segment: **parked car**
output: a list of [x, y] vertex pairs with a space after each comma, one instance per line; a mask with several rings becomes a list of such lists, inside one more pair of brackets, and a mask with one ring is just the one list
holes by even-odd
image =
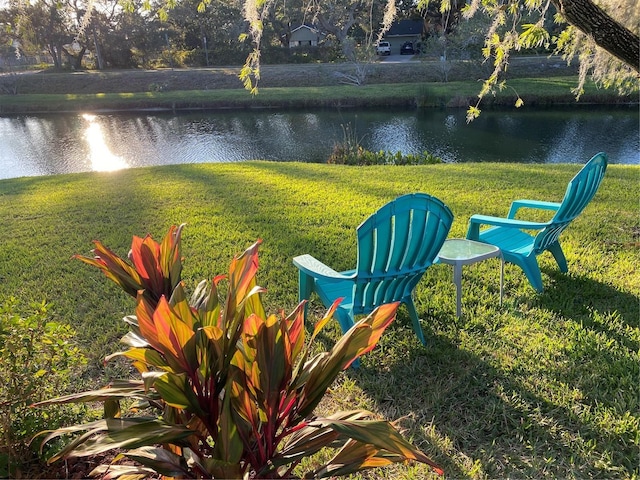
[[400, 53], [402, 55], [408, 54], [413, 55], [416, 53], [413, 44], [410, 42], [406, 42], [401, 46]]
[[379, 55], [390, 55], [391, 53], [391, 47], [389, 42], [387, 41], [381, 41], [377, 44], [376, 49], [376, 54]]

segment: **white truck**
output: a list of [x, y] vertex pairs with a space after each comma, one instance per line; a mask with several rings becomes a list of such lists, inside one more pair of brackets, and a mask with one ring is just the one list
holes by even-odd
[[391, 53], [391, 47], [389, 42], [387, 41], [379, 41], [376, 47], [376, 54], [379, 55], [390, 55]]

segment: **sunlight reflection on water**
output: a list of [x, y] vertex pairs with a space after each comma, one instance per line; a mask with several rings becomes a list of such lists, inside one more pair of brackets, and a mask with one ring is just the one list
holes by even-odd
[[111, 152], [106, 142], [101, 126], [97, 123], [95, 115], [87, 114], [83, 114], [82, 118], [88, 122], [89, 124], [85, 131], [84, 136], [88, 144], [89, 150], [89, 157], [93, 171], [103, 172], [120, 170], [130, 167], [125, 160]]

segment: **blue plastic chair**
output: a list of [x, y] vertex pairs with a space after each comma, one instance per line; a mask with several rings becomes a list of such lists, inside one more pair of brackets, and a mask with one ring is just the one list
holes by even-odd
[[302, 255], [294, 258], [293, 262], [299, 270], [299, 300], [308, 299], [315, 290], [327, 309], [337, 298], [345, 297], [335, 313], [343, 332], [348, 331], [354, 324], [354, 315], [371, 313], [375, 308], [383, 304], [400, 301], [406, 305], [416, 333], [423, 345], [425, 341], [412, 297], [413, 290], [429, 266], [433, 264], [447, 236], [453, 220], [453, 213], [439, 199], [423, 193], [415, 193], [399, 197], [382, 207], [357, 228], [357, 267], [353, 270], [337, 272], [310, 255]]
[[[517, 200], [512, 203], [507, 218], [503, 218], [481, 215], [472, 215], [466, 238], [494, 245], [501, 249], [504, 260], [516, 264], [522, 268], [532, 287], [539, 292], [543, 291], [542, 275], [536, 257], [546, 250], [550, 251], [557, 263], [561, 272], [568, 272], [567, 262], [559, 241], [559, 236], [567, 227], [583, 210], [594, 196], [605, 174], [607, 163], [607, 156], [603, 153], [598, 153], [579, 171], [569, 183], [563, 200], [559, 203], [530, 200]], [[553, 218], [547, 222], [532, 222], [516, 219], [516, 214], [520, 208], [528, 208], [555, 211]], [[480, 225], [490, 225], [488, 229], [480, 230]], [[524, 230], [537, 232], [532, 235]]]

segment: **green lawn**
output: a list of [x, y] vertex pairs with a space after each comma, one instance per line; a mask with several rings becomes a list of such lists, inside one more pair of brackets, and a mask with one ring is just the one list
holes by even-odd
[[[429, 346], [419, 344], [404, 308], [375, 350], [363, 359], [361, 369], [344, 373], [320, 408], [328, 410], [362, 407], [401, 424], [407, 437], [444, 468], [448, 478], [638, 478], [640, 439], [640, 310], [639, 243], [640, 167], [611, 165], [596, 198], [562, 237], [570, 274], [559, 273], [550, 255], [540, 257], [546, 291], [537, 295], [516, 266], [505, 266], [505, 306], [498, 307], [499, 263], [495, 258], [464, 269], [463, 319], [455, 320], [455, 290], [450, 266], [432, 266], [417, 288], [416, 303]], [[297, 272], [290, 259], [308, 252], [338, 270], [355, 266], [355, 227], [373, 211], [398, 195], [419, 190], [441, 198], [456, 215], [450, 237], [464, 236], [469, 216], [475, 213], [506, 215], [510, 201], [521, 197], [559, 201], [578, 165], [459, 164], [406, 167], [353, 167], [291, 163], [252, 162], [239, 164], [184, 165], [0, 181], [0, 217], [4, 221], [0, 246], [0, 303], [16, 296], [25, 308], [30, 301], [50, 300], [55, 316], [77, 328], [77, 339], [91, 360], [76, 388], [98, 384], [128, 371], [118, 363], [102, 365], [102, 357], [119, 349], [117, 341], [127, 329], [120, 318], [132, 312], [133, 302], [95, 270], [70, 257], [89, 253], [95, 238], [125, 256], [133, 235], [151, 234], [159, 240], [171, 224], [187, 223], [183, 234], [184, 278], [190, 291], [199, 280], [225, 272], [231, 257], [262, 238], [259, 281], [268, 291], [263, 299], [269, 310], [292, 310], [297, 302]], [[408, 465], [358, 476], [363, 479], [386, 477], [406, 479], [432, 478], [422, 465]], [[322, 341], [334, 342], [340, 332], [334, 324]], [[311, 311], [321, 312], [317, 300]]]
[[[3, 95], [0, 113], [49, 112], [72, 111], [149, 109], [154, 108], [177, 109], [220, 108], [290, 108], [376, 106], [416, 106], [425, 107], [442, 106], [465, 107], [476, 102], [481, 86], [477, 80], [442, 83], [411, 83], [371, 84], [362, 86], [342, 85], [303, 87], [279, 87], [261, 88], [256, 96], [241, 88], [204, 90], [181, 90], [161, 92], [37, 94]], [[527, 105], [576, 105], [575, 95], [571, 91], [578, 83], [577, 77], [564, 76], [547, 78], [518, 78], [509, 80], [508, 87], [484, 98], [481, 107], [514, 105], [519, 94]], [[587, 82], [580, 102], [600, 104], [637, 103], [637, 99], [631, 95], [622, 97], [612, 90], [599, 89], [591, 82]]]

